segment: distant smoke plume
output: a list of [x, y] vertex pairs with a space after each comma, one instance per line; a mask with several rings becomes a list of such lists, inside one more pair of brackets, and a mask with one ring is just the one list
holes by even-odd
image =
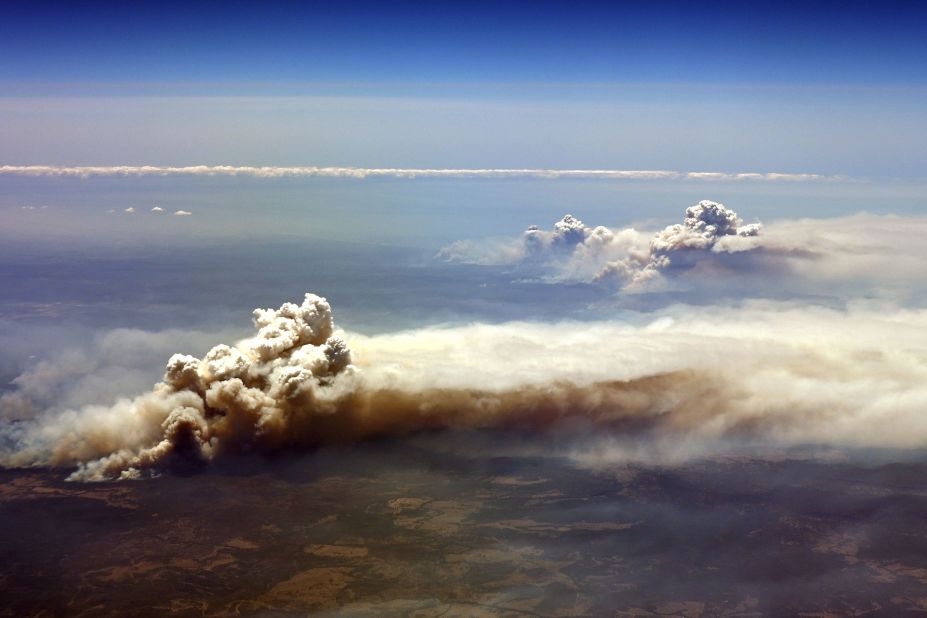
[[651, 241], [651, 251], [658, 255], [684, 249], [712, 249], [719, 238], [734, 235], [749, 237], [758, 235], [761, 228], [760, 224], [743, 225], [736, 213], [726, 208], [721, 204], [707, 200], [702, 200], [697, 204], [686, 209], [683, 223], [669, 226], [655, 236]]
[[[449, 427], [507, 427], [550, 431], [569, 423], [629, 435], [685, 436], [688, 441], [756, 436], [774, 443], [812, 442], [874, 446], [922, 446], [927, 437], [927, 427], [919, 417], [927, 402], [927, 312], [878, 308], [837, 311], [780, 304], [745, 305], [739, 309], [710, 308], [667, 311], [649, 324], [638, 326], [613, 322], [541, 324], [517, 323], [428, 329], [368, 337], [337, 332], [328, 301], [308, 293], [302, 303], [254, 311], [255, 335], [234, 345], [217, 345], [201, 358], [175, 353], [167, 363], [164, 377], [150, 392], [109, 405], [87, 405], [6, 421], [0, 440], [0, 462], [7, 466], [40, 465], [75, 466], [74, 480], [129, 478], [245, 453], [269, 453]], [[49, 381], [60, 375], [46, 372]]]
[[647, 255], [633, 255], [607, 263], [593, 278], [597, 281], [616, 280], [624, 287], [639, 288], [654, 280], [658, 274], [673, 265], [674, 255], [683, 252], [703, 252], [717, 250], [719, 240], [728, 236], [750, 237], [759, 236], [761, 229], [761, 224], [744, 225], [736, 213], [713, 201], [704, 200], [686, 209], [683, 223], [668, 226], [651, 238]]
[[[624, 300], [633, 303], [628, 292], [671, 292], [678, 301], [717, 302], [720, 298], [830, 296], [837, 300], [855, 296], [876, 297], [919, 304], [927, 303], [927, 281], [924, 277], [927, 250], [922, 240], [927, 234], [927, 217], [862, 214], [828, 219], [776, 219], [762, 224], [742, 224], [734, 212], [714, 202], [703, 201], [687, 209], [684, 221], [653, 232], [587, 226], [570, 214], [548, 231], [532, 225], [521, 237], [455, 242], [443, 248], [437, 256], [448, 261], [506, 268], [515, 276], [552, 283], [573, 282], [595, 283], [624, 292]], [[568, 237], [563, 234], [566, 229], [574, 229]]]
[[[602, 226], [590, 227], [571, 214], [567, 214], [548, 231], [532, 224], [515, 247], [498, 243], [489, 249], [466, 242], [453, 243], [440, 251], [438, 256], [451, 261], [491, 264], [511, 264], [544, 278], [615, 283], [629, 291], [645, 289], [672, 267], [678, 269], [713, 252], [727, 252], [732, 249], [718, 241], [728, 237], [754, 237], [760, 235], [760, 224], [744, 225], [737, 213], [716, 202], [704, 200], [686, 209], [683, 223], [671, 225], [651, 237], [632, 228], [615, 230]], [[756, 245], [736, 247], [737, 251], [753, 249]]]

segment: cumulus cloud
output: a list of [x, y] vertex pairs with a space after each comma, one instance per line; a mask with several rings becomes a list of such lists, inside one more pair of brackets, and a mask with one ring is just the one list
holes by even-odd
[[[608, 262], [595, 274], [594, 281], [615, 280], [625, 288], [640, 289], [654, 282], [660, 273], [674, 266], [677, 255], [696, 252], [726, 251], [719, 241], [730, 236], [747, 238], [759, 236], [762, 226], [757, 223], [745, 225], [736, 213], [720, 204], [709, 200], [704, 200], [686, 209], [683, 223], [669, 226], [651, 237], [647, 254], [632, 254], [620, 259]], [[746, 251], [751, 247], [743, 247]]]
[[505, 251], [497, 249], [488, 252], [480, 244], [461, 242], [452, 244], [439, 251], [438, 256], [451, 261], [472, 262], [484, 264], [511, 264], [551, 279], [589, 281], [612, 281], [629, 290], [642, 289], [651, 284], [674, 263], [674, 255], [695, 252], [728, 251], [718, 241], [728, 236], [753, 237], [760, 235], [761, 226], [757, 224], [744, 225], [738, 214], [715, 202], [704, 200], [686, 209], [683, 223], [669, 226], [657, 233], [649, 236], [632, 228], [617, 230], [602, 226], [590, 227], [571, 214], [567, 214], [548, 231], [533, 225], [526, 230], [520, 240]]
[[704, 200], [686, 209], [683, 223], [669, 226], [651, 240], [652, 253], [661, 254], [683, 249], [712, 249], [719, 237], [735, 235], [749, 237], [758, 235], [761, 228], [760, 224], [743, 225], [737, 213], [726, 208], [721, 204], [707, 200]]
[[164, 211], [165, 210], [161, 207], [156, 206], [152, 208], [151, 207], [151, 212], [156, 213], [163, 213]]
[[188, 216], [192, 215], [192, 212], [184, 210], [177, 210], [173, 213], [175, 217], [176, 216]]
[[497, 238], [486, 241], [459, 241], [442, 248], [437, 257], [456, 262], [508, 267], [518, 274], [554, 282], [589, 282], [615, 287], [628, 292], [686, 291], [714, 295], [724, 291], [743, 298], [777, 289], [780, 293], [816, 295], [832, 293], [839, 297], [861, 295], [889, 296], [896, 299], [919, 297], [927, 293], [923, 272], [927, 254], [921, 239], [927, 232], [927, 217], [861, 214], [831, 219], [785, 219], [745, 224], [735, 212], [715, 202], [705, 200], [686, 209], [683, 221], [653, 232], [587, 226], [570, 214], [547, 231], [532, 225], [520, 238]]
[[75, 466], [74, 480], [128, 478], [183, 465], [197, 465], [236, 454], [312, 447], [441, 428], [521, 427], [552, 432], [573, 423], [597, 428], [596, 434], [682, 436], [691, 441], [759, 437], [773, 444], [817, 443], [842, 445], [915, 447], [927, 440], [927, 424], [920, 413], [927, 401], [927, 311], [861, 305], [839, 310], [771, 303], [749, 303], [737, 308], [679, 308], [667, 310], [643, 323], [516, 323], [421, 329], [372, 337], [337, 331], [328, 301], [308, 293], [301, 303], [254, 311], [255, 334], [232, 345], [216, 345], [200, 358], [182, 352], [170, 356], [161, 382], [139, 397], [118, 399], [113, 405], [91, 404], [28, 416], [4, 426], [0, 459], [5, 466], [40, 465]]
[[845, 176], [832, 176], [810, 173], [742, 172], [738, 173], [718, 172], [684, 172], [665, 170], [542, 169], [536, 168], [511, 169], [507, 168], [462, 169], [326, 167], [308, 166], [231, 166], [225, 165], [163, 166], [24, 166], [2, 165], [0, 174], [36, 176], [73, 176], [80, 177], [103, 176], [244, 176], [261, 178], [310, 177], [339, 177], [360, 179], [372, 177], [419, 178], [537, 178], [557, 179], [566, 178], [616, 180], [691, 180], [737, 182], [829, 182], [847, 180]]
[[125, 214], [126, 213], [130, 213], [129, 214], [135, 213], [135, 208], [133, 207], [128, 207], [124, 209]]

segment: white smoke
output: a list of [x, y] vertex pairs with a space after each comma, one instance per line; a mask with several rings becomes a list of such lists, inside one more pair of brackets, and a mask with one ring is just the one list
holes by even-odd
[[255, 311], [256, 334], [233, 345], [216, 345], [201, 358], [175, 353], [168, 361], [163, 380], [146, 393], [107, 405], [90, 404], [28, 416], [4, 426], [0, 462], [7, 466], [40, 465], [77, 466], [72, 478], [82, 480], [127, 478], [243, 453], [302, 448], [447, 427], [525, 427], [554, 431], [565, 422], [589, 424], [604, 432], [632, 435], [642, 427], [668, 441], [679, 435], [693, 441], [751, 436], [776, 444], [817, 443], [837, 445], [920, 447], [927, 439], [927, 422], [920, 413], [927, 401], [927, 311], [860, 305], [841, 311], [777, 303], [748, 303], [739, 308], [687, 307], [666, 310], [646, 323], [517, 323], [424, 329], [369, 337], [337, 332], [326, 300], [308, 293], [302, 303]]
[[[53, 423], [40, 427], [39, 433], [20, 437], [22, 447], [13, 459], [42, 458], [48, 437], [55, 443], [50, 461], [66, 460], [78, 462], [104, 453], [112, 443], [120, 446], [97, 461], [87, 463], [76, 476], [101, 479], [117, 472], [130, 475], [178, 455], [191, 460], [209, 460], [223, 446], [237, 442], [242, 432], [260, 441], [287, 441], [283, 437], [273, 435], [288, 423], [286, 416], [294, 405], [304, 405], [311, 410], [316, 392], [322, 392], [336, 373], [350, 374], [350, 354], [343, 341], [334, 335], [330, 306], [324, 299], [308, 294], [301, 305], [287, 303], [276, 310], [254, 310], [256, 335], [234, 346], [220, 345], [213, 347], [201, 360], [189, 355], [175, 354], [169, 359], [163, 380], [149, 393], [131, 400], [121, 400], [111, 407], [90, 405], [60, 414], [61, 425]], [[72, 419], [84, 430], [74, 435], [67, 428]], [[29, 374], [32, 383], [44, 381], [34, 371]]]
[[709, 200], [703, 200], [686, 209], [683, 223], [671, 225], [654, 235], [650, 241], [648, 254], [630, 254], [626, 257], [608, 262], [593, 278], [597, 281], [615, 280], [622, 286], [632, 290], [645, 288], [658, 278], [659, 274], [674, 265], [675, 255], [681, 252], [703, 252], [724, 250], [718, 241], [729, 236], [752, 237], [759, 236], [762, 226], [756, 223], [745, 225], [737, 214], [723, 205]]
[[734, 235], [746, 237], [758, 236], [761, 228], [759, 224], [744, 225], [736, 213], [726, 208], [721, 204], [707, 200], [703, 200], [686, 209], [683, 223], [669, 226], [655, 236], [651, 241], [651, 252], [658, 255], [684, 249], [712, 249], [721, 237]]
[[590, 227], [569, 213], [547, 231], [533, 225], [526, 230], [519, 242], [504, 250], [498, 245], [489, 253], [475, 243], [458, 242], [443, 248], [437, 256], [451, 261], [485, 264], [513, 264], [521, 268], [539, 270], [542, 277], [555, 280], [613, 282], [628, 290], [641, 290], [653, 285], [663, 272], [675, 264], [673, 254], [729, 251], [718, 242], [727, 236], [754, 237], [760, 234], [761, 226], [757, 224], [744, 225], [738, 214], [715, 202], [704, 200], [686, 209], [683, 224], [670, 225], [661, 231], [649, 236], [632, 228], [616, 230], [602, 226]]
[[508, 267], [519, 273], [544, 281], [597, 283], [631, 292], [668, 290], [701, 294], [701, 301], [726, 295], [741, 298], [776, 291], [783, 296], [832, 294], [836, 299], [863, 295], [918, 302], [927, 294], [927, 280], [922, 276], [927, 262], [927, 246], [921, 240], [927, 233], [927, 217], [861, 214], [831, 219], [780, 219], [758, 224], [744, 224], [735, 212], [715, 202], [703, 201], [688, 208], [682, 222], [654, 232], [586, 226], [569, 214], [566, 224], [581, 227], [571, 235], [575, 242], [555, 241], [562, 237], [563, 220], [548, 231], [531, 226], [521, 238], [494, 239], [490, 242], [460, 241], [444, 247], [437, 256], [452, 262]]
[[[235, 330], [208, 332], [175, 329], [153, 332], [135, 329], [117, 328], [89, 336], [72, 324], [63, 330], [46, 328], [24, 331], [20, 339], [9, 325], [2, 335], [7, 345], [21, 348], [20, 355], [43, 350], [41, 358], [35, 359], [11, 383], [12, 389], [0, 395], [0, 419], [28, 418], [43, 411], [82, 407], [89, 404], [111, 401], [128, 392], [139, 392], [148, 388], [158, 378], [163, 361], [181, 346], [198, 352], [208, 350], [216, 342], [240, 336], [242, 332]], [[70, 339], [71, 334], [80, 336], [78, 340]]]

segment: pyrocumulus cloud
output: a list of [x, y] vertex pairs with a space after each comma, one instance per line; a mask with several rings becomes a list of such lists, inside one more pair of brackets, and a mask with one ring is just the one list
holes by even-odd
[[[586, 281], [613, 281], [628, 290], [642, 289], [653, 284], [660, 274], [674, 265], [675, 255], [709, 253], [729, 250], [718, 241], [730, 236], [746, 238], [759, 236], [762, 226], [756, 223], [744, 225], [737, 213], [716, 202], [704, 200], [686, 209], [683, 223], [669, 226], [656, 234], [648, 235], [631, 228], [617, 230], [602, 226], [590, 227], [571, 214], [567, 214], [548, 231], [532, 224], [517, 243], [502, 241], [489, 245], [461, 241], [445, 247], [438, 253], [439, 257], [452, 261], [486, 264], [512, 264], [527, 268], [540, 268], [549, 278]], [[754, 247], [740, 246], [737, 250], [746, 250]]]
[[572, 215], [566, 215], [548, 231], [531, 225], [520, 238], [500, 238], [477, 241], [458, 241], [439, 250], [438, 257], [449, 261], [512, 268], [515, 273], [552, 282], [595, 282], [632, 292], [692, 289], [705, 293], [734, 292], [741, 298], [773, 287], [783, 293], [818, 295], [839, 290], [841, 298], [859, 293], [897, 298], [916, 296], [927, 292], [923, 275], [927, 254], [921, 239], [927, 232], [927, 217], [861, 214], [831, 219], [779, 219], [767, 222], [744, 224], [737, 213], [715, 202], [704, 200], [686, 209], [683, 222], [650, 232], [629, 228], [619, 229], [587, 225]]

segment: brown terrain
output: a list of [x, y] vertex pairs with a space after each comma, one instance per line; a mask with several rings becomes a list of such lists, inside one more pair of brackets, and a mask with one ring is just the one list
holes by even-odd
[[919, 615], [927, 612], [927, 463], [864, 464], [804, 458], [722, 458], [674, 467], [614, 465], [588, 469], [561, 458], [452, 455], [396, 441], [266, 461], [242, 461], [238, 467], [135, 481], [91, 484], [64, 482], [65, 470], [0, 471], [0, 616], [120, 616], [173, 614], [187, 616], [281, 616], [335, 613], [350, 616], [597, 616]]

